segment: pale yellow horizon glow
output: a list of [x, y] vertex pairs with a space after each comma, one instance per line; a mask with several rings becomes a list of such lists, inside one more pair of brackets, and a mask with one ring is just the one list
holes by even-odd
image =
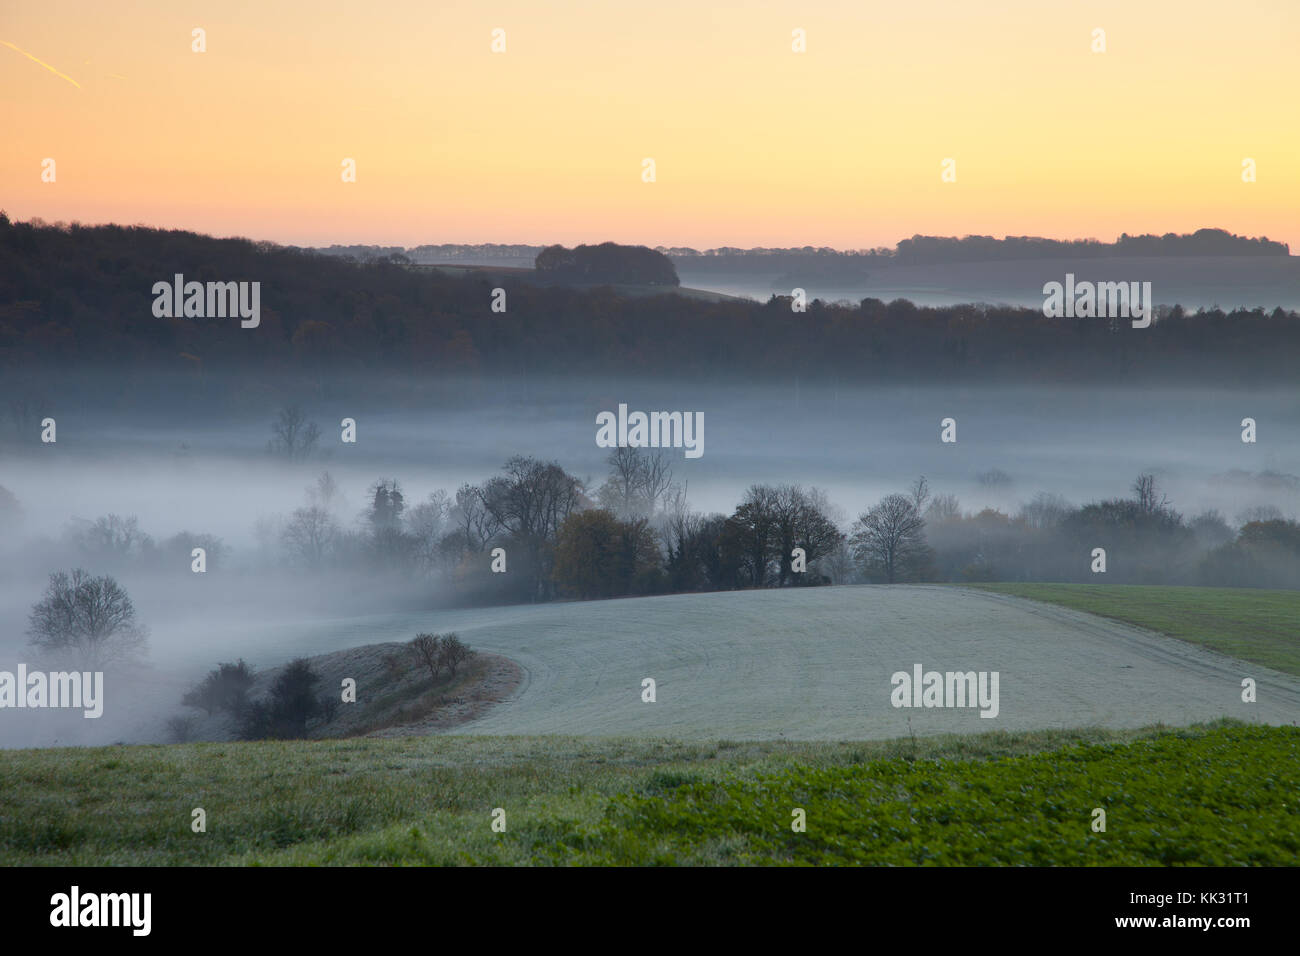
[[[619, 241], [672, 246], [881, 246], [914, 234], [1116, 238], [1118, 234], [1184, 232], [1210, 226], [1286, 242], [1300, 255], [1300, 77], [1293, 65], [1300, 38], [1300, 4], [1293, 0], [1243, 2], [967, 0], [736, 2], [708, 0], [351, 3], [292, 0], [193, 2], [67, 0], [0, 12], [0, 205], [12, 218], [141, 224], [298, 244], [487, 242], [526, 243]], [[957, 182], [941, 182], [941, 161], [955, 159]], [[193, 28], [206, 30], [206, 53], [191, 52]], [[357, 182], [341, 181], [343, 159], [356, 159]], [[807, 53], [790, 50], [795, 28], [806, 30]], [[1106, 53], [1091, 52], [1093, 28], [1105, 30]], [[56, 160], [56, 182], [40, 180], [44, 158]], [[645, 157], [656, 162], [657, 182], [641, 182]], [[490, 51], [496, 27], [506, 30], [506, 52]], [[1241, 181], [1245, 158], [1256, 162], [1257, 182]]]

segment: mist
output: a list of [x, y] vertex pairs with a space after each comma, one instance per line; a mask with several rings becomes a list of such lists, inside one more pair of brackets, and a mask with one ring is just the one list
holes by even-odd
[[[528, 615], [534, 608], [456, 609], [457, 598], [433, 578], [295, 569], [276, 552], [277, 523], [309, 500], [311, 486], [327, 471], [339, 488], [329, 508], [343, 527], [356, 527], [377, 479], [396, 479], [409, 506], [493, 476], [513, 454], [555, 461], [593, 489], [605, 478], [607, 450], [595, 445], [596, 415], [619, 407], [703, 412], [705, 453], [696, 460], [670, 449], [673, 475], [694, 511], [730, 513], [752, 484], [795, 482], [825, 490], [842, 530], [861, 512], [924, 474], [935, 494], [955, 495], [965, 513], [990, 508], [1011, 513], [1043, 491], [1075, 504], [1126, 495], [1138, 473], [1155, 474], [1173, 506], [1188, 517], [1215, 508], [1235, 527], [1251, 508], [1271, 507], [1292, 518], [1300, 506], [1300, 401], [1293, 390], [1094, 386], [839, 386], [821, 381], [787, 380], [764, 387], [577, 378], [564, 382], [523, 380], [444, 386], [444, 398], [398, 408], [366, 402], [366, 388], [299, 404], [322, 431], [318, 454], [303, 462], [278, 461], [266, 448], [276, 407], [235, 412], [167, 403], [125, 412], [86, 400], [57, 413], [58, 442], [0, 444], [0, 481], [22, 509], [0, 527], [0, 670], [37, 662], [26, 636], [27, 616], [53, 572], [83, 566], [93, 574], [111, 574], [126, 588], [150, 634], [145, 664], [109, 673], [109, 705], [96, 721], [61, 711], [10, 711], [0, 744], [7, 747], [165, 740], [163, 725], [187, 686], [218, 662], [242, 657], [262, 669], [299, 656], [414, 636], [416, 630], [458, 619], [464, 627], [489, 627], [494, 615]], [[75, 528], [107, 514], [137, 517], [140, 529], [160, 543], [182, 532], [217, 536], [226, 548], [204, 575], [191, 573], [188, 550], [142, 562], [94, 563], [75, 544]], [[356, 420], [357, 444], [339, 441], [343, 418]], [[1241, 420], [1258, 422], [1258, 443], [1242, 443]], [[955, 418], [957, 442], [940, 442], [940, 422]]]

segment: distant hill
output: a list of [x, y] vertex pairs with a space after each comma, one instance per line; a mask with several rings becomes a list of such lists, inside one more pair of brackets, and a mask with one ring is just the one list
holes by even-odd
[[[655, 247], [675, 265], [699, 272], [749, 270], [775, 274], [783, 269], [797, 268], [802, 272], [830, 272], [840, 267], [857, 274], [868, 268], [967, 262], [1014, 261], [1036, 259], [1162, 257], [1288, 257], [1289, 245], [1267, 239], [1238, 236], [1223, 229], [1204, 228], [1190, 234], [1124, 235], [1109, 243], [1093, 239], [1061, 240], [1022, 236], [993, 237], [989, 236], [943, 237], [915, 235], [891, 248], [837, 250], [829, 247], [722, 247], [699, 250], [688, 247]], [[366, 260], [397, 255], [419, 264], [491, 264], [531, 266], [545, 246], [492, 243], [424, 245], [408, 248], [393, 246], [335, 245], [314, 251]]]
[[[909, 298], [929, 306], [981, 301], [1030, 306], [1041, 294], [1042, 283], [1071, 271], [1112, 278], [1138, 270], [1163, 292], [1161, 301], [1192, 307], [1236, 306], [1300, 308], [1300, 257], [1291, 257], [1286, 243], [1234, 235], [1226, 230], [1209, 228], [1186, 234], [1120, 236], [1113, 242], [982, 236], [952, 237], [914, 236], [890, 248], [839, 250], [826, 247], [750, 248], [723, 247], [701, 250], [685, 247], [658, 247], [685, 285], [720, 293], [765, 299], [774, 292], [787, 294], [796, 286], [824, 299]], [[391, 246], [332, 246], [314, 251], [368, 261], [387, 257], [416, 264], [531, 269], [546, 247], [514, 244], [441, 244], [406, 248]], [[582, 275], [535, 277], [535, 281], [585, 284]]]
[[715, 271], [684, 263], [677, 265], [683, 284], [764, 301], [772, 294], [789, 295], [794, 288], [803, 288], [807, 295], [828, 301], [903, 298], [923, 306], [942, 307], [968, 303], [987, 303], [1034, 308], [1041, 307], [1044, 283], [1063, 280], [1067, 273], [1086, 281], [1150, 281], [1156, 303], [1181, 305], [1187, 309], [1281, 308], [1300, 309], [1300, 256], [1192, 256], [1136, 257], [1080, 257], [905, 265], [881, 261], [872, 269], [826, 268], [823, 262], [784, 263], [780, 269]]
[[[811, 281], [804, 312], [787, 295], [750, 301], [644, 284], [544, 285], [532, 270], [412, 267], [408, 260], [383, 257], [364, 262], [243, 239], [218, 239], [182, 231], [115, 226], [53, 226], [0, 219], [0, 401], [82, 387], [76, 369], [102, 368], [122, 395], [149, 392], [128, 374], [132, 368], [168, 371], [206, 401], [287, 388], [298, 379], [322, 388], [345, 372], [390, 379], [401, 371], [428, 381], [446, 377], [592, 373], [745, 379], [804, 377], [857, 381], [1078, 381], [1293, 382], [1300, 351], [1300, 315], [1278, 309], [1191, 312], [1173, 304], [1157, 285], [1152, 298], [1162, 304], [1149, 328], [1133, 329], [1128, 321], [1048, 318], [1040, 300], [1028, 307], [956, 305], [920, 308], [901, 295], [865, 295], [838, 306]], [[261, 314], [255, 327], [243, 327], [240, 318], [157, 311], [156, 285], [169, 289], [178, 273], [186, 283], [259, 285]], [[1157, 260], [1125, 258], [1123, 280], [1142, 280]], [[1033, 267], [1057, 279], [1068, 260], [1044, 260]], [[1293, 266], [1291, 257], [1243, 257], [1238, 262]], [[989, 266], [963, 265], [911, 268], [986, 271]], [[495, 288], [505, 289], [508, 307], [494, 311]]]
[[[496, 283], [508, 280], [543, 286], [582, 287], [581, 283], [566, 282], [530, 267], [514, 267], [485, 264], [412, 264], [409, 268], [460, 278], [473, 278]], [[602, 283], [586, 283], [590, 287], [608, 287], [621, 295], [637, 297], [644, 296], [663, 295], [666, 291], [687, 298], [718, 302], [739, 297], [710, 290], [676, 286], [668, 290], [661, 286], [638, 283]]]

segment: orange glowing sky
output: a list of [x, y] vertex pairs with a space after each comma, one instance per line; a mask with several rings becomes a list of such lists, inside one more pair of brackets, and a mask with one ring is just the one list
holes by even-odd
[[[1209, 225], [1288, 242], [1300, 254], [1300, 1], [1093, 0], [901, 0], [897, 2], [664, 0], [587, 2], [228, 0], [224, 2], [46, 0], [0, 11], [0, 204], [12, 218], [147, 224], [294, 243], [620, 242], [693, 246], [888, 245], [915, 233], [1116, 237], [1120, 232], [1186, 232]], [[956, 159], [957, 182], [941, 183], [941, 160]], [[356, 159], [357, 183], [340, 180], [343, 158]], [[793, 29], [806, 30], [807, 53], [791, 52]], [[644, 157], [656, 160], [657, 182], [641, 182]], [[1256, 160], [1258, 182], [1241, 182], [1245, 157]], [[195, 27], [206, 30], [206, 53], [190, 50]], [[44, 158], [56, 160], [56, 182], [40, 181]], [[489, 49], [495, 27], [506, 30], [506, 52]], [[1106, 53], [1090, 51], [1096, 27], [1105, 29]]]

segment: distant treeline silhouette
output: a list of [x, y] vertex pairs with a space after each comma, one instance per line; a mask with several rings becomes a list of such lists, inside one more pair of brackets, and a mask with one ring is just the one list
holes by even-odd
[[311, 250], [311, 247], [293, 247], [325, 254], [355, 258], [362, 261], [388, 257], [404, 257], [417, 264], [452, 263], [462, 260], [474, 262], [496, 260], [527, 260], [531, 263], [544, 247], [527, 245], [486, 243], [482, 244], [427, 244], [414, 247], [365, 245], [356, 244], [348, 245], [336, 244]]
[[1113, 244], [1092, 239], [1066, 240], [1010, 236], [999, 239], [991, 236], [939, 237], [918, 235], [899, 241], [895, 249], [883, 248], [841, 251], [824, 247], [754, 249], [722, 248], [699, 251], [688, 248], [663, 249], [679, 268], [697, 272], [754, 272], [768, 274], [795, 269], [806, 272], [811, 263], [824, 274], [840, 269], [861, 271], [872, 268], [968, 262], [1082, 258], [1133, 257], [1190, 257], [1289, 256], [1289, 245], [1265, 238], [1240, 237], [1221, 229], [1200, 229], [1193, 234], [1135, 235], [1122, 234]]
[[[768, 275], [792, 269], [815, 275], [853, 275], [869, 267], [1037, 259], [1131, 257], [1190, 257], [1289, 256], [1289, 245], [1267, 239], [1238, 236], [1222, 229], [1206, 228], [1189, 234], [1137, 235], [1122, 234], [1114, 243], [1094, 239], [1060, 240], [1013, 235], [999, 239], [991, 236], [939, 237], [918, 235], [899, 241], [896, 247], [844, 250], [825, 247], [752, 248], [722, 247], [699, 250], [689, 247], [656, 247], [678, 267], [697, 272], [753, 272]], [[490, 243], [469, 245], [457, 244], [423, 245], [413, 248], [353, 245], [336, 245], [317, 251], [367, 260], [385, 256], [405, 256], [415, 263], [535, 259], [546, 247]]]
[[608, 242], [597, 245], [580, 245], [572, 249], [559, 245], [539, 247], [485, 244], [467, 246], [445, 245], [438, 246], [426, 245], [413, 248], [351, 245], [334, 245], [324, 249], [300, 250], [350, 258], [364, 263], [383, 259], [395, 264], [455, 264], [461, 261], [469, 264], [494, 263], [516, 267], [525, 262], [536, 269], [538, 281], [578, 285], [615, 284], [678, 286], [679, 281], [671, 260], [661, 252], [642, 246], [624, 245]]
[[679, 285], [677, 273], [668, 257], [661, 253], [644, 246], [629, 246], [607, 242], [594, 246], [580, 245], [572, 249], [559, 245], [548, 246], [537, 255], [535, 265], [537, 272], [555, 280], [581, 284], [619, 284], [648, 285], [672, 287]]
[[1289, 256], [1289, 245], [1265, 238], [1240, 237], [1220, 229], [1202, 229], [1190, 234], [1175, 234], [1130, 236], [1123, 233], [1113, 244], [1091, 240], [1055, 240], [1032, 237], [1006, 237], [1000, 240], [992, 237], [970, 236], [960, 239], [918, 236], [899, 242], [894, 257], [898, 263], [912, 265], [954, 262], [1064, 258], [1218, 256]]
[[[933, 494], [924, 476], [851, 516], [838, 509], [824, 490], [795, 483], [751, 484], [729, 511], [695, 511], [665, 455], [621, 447], [606, 457], [607, 475], [599, 487], [554, 462], [516, 454], [487, 479], [409, 501], [396, 478], [380, 478], [368, 487], [369, 506], [357, 517], [348, 514], [331, 473], [322, 472], [299, 509], [270, 519], [254, 550], [242, 553], [239, 563], [259, 578], [282, 569], [313, 577], [358, 575], [358, 594], [382, 579], [398, 593], [430, 595], [451, 604], [502, 604], [703, 591], [866, 583], [1032, 581], [1300, 589], [1300, 524], [1269, 504], [1250, 507], [1230, 520], [1213, 508], [1187, 518], [1174, 507], [1152, 473], [1138, 474], [1130, 495], [1075, 504], [1043, 491], [1013, 510], [964, 510], [954, 494]], [[163, 555], [133, 517], [110, 514], [30, 552], [31, 560], [91, 567], [121, 575], [174, 566], [180, 550], [167, 543]], [[213, 711], [233, 703], [242, 710], [246, 674], [232, 664], [230, 673], [217, 672], [186, 701]], [[138, 634], [128, 629], [109, 633], [102, 652], [121, 653], [137, 645]], [[35, 644], [69, 640], [65, 618], [55, 614]], [[55, 576], [43, 604], [57, 611], [70, 579]], [[190, 540], [225, 547], [209, 533], [185, 534]], [[1300, 478], [1273, 474], [1293, 490]], [[464, 658], [441, 659], [453, 670]], [[130, 602], [118, 588], [117, 602]]]
[[[10, 372], [55, 368], [162, 369], [190, 375], [214, 388], [240, 388], [239, 380], [214, 378], [207, 372], [237, 366], [275, 387], [340, 371], [441, 375], [453, 373], [625, 375], [819, 381], [1148, 381], [1158, 378], [1206, 384], [1230, 381], [1293, 381], [1300, 351], [1300, 314], [1282, 311], [1162, 310], [1150, 329], [1132, 329], [1128, 321], [1092, 318], [1048, 319], [1039, 309], [975, 306], [920, 308], [904, 300], [829, 305], [815, 300], [797, 314], [788, 298], [702, 300], [675, 295], [626, 297], [611, 289], [541, 285], [507, 277], [455, 276], [411, 268], [387, 258], [365, 263], [244, 239], [219, 239], [187, 232], [112, 225], [92, 227], [14, 223], [0, 215], [0, 392]], [[261, 282], [261, 326], [243, 330], [237, 318], [156, 318], [152, 288], [180, 273], [190, 282]], [[507, 311], [492, 312], [493, 286], [507, 289]]]

